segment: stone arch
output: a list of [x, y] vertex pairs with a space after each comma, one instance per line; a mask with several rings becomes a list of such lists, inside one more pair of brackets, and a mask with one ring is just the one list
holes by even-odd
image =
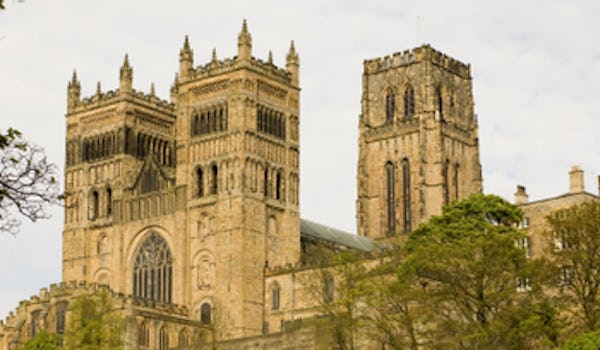
[[195, 283], [197, 288], [201, 290], [210, 290], [214, 288], [216, 277], [215, 261], [213, 255], [207, 250], [202, 250], [196, 254], [193, 260], [194, 262], [193, 266]]
[[103, 285], [110, 285], [111, 274], [109, 269], [107, 268], [102, 267], [97, 270], [94, 274], [93, 280], [98, 284]]

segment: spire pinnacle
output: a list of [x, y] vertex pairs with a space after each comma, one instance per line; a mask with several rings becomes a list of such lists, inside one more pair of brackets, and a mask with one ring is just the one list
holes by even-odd
[[243, 60], [247, 60], [251, 58], [252, 39], [247, 27], [247, 23], [244, 18], [242, 26], [242, 29], [238, 36], [238, 59]]
[[288, 63], [294, 61], [296, 61], [296, 64], [299, 59], [298, 55], [296, 51], [294, 40], [292, 40], [290, 44], [290, 48], [288, 52], [287, 59]]
[[291, 80], [293, 84], [298, 85], [299, 79], [299, 56], [296, 50], [294, 41], [292, 39], [289, 51], [286, 58], [286, 70], [291, 73]]
[[217, 55], [216, 48], [213, 48], [212, 53], [212, 62], [215, 63], [217, 62]]
[[101, 95], [102, 90], [101, 89], [101, 83], [99, 80], [97, 83], [96, 93], [97, 95]]
[[130, 68], [129, 60], [128, 55], [126, 52], [124, 59], [124, 61], [122, 67], [125, 68]]
[[74, 68], [72, 75], [71, 81], [69, 82], [69, 86], [75, 86], [79, 84], [78, 78], [77, 75], [76, 71]]
[[272, 52], [273, 51], [269, 50], [268, 55], [268, 63], [272, 65], [273, 65], [273, 57]]
[[155, 96], [155, 86], [154, 82], [152, 82], [150, 88], [150, 94], [151, 96]]
[[123, 93], [128, 93], [132, 92], [133, 71], [130, 65], [129, 61], [128, 54], [125, 54], [124, 61], [122, 66], [120, 70], [120, 91]]

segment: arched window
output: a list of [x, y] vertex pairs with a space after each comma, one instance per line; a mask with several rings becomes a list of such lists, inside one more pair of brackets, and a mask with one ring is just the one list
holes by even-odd
[[411, 232], [411, 224], [412, 219], [411, 208], [410, 185], [411, 187], [410, 174], [410, 165], [408, 159], [405, 158], [402, 162], [402, 194], [403, 210], [404, 232]]
[[169, 335], [166, 326], [162, 326], [159, 332], [159, 350], [168, 350], [169, 348]]
[[91, 199], [90, 204], [91, 208], [90, 209], [90, 215], [92, 220], [98, 219], [99, 215], [99, 195], [98, 191], [94, 190], [91, 195]]
[[324, 279], [324, 286], [323, 301], [326, 303], [330, 303], [333, 301], [334, 297], [334, 281], [332, 276], [328, 275], [326, 275]]
[[133, 269], [133, 295], [137, 297], [163, 303], [171, 303], [172, 297], [172, 256], [168, 246], [164, 239], [155, 232], [151, 232], [141, 245], [135, 257]]
[[201, 167], [198, 167], [197, 170], [196, 174], [197, 192], [197, 196], [200, 197], [204, 196], [204, 183], [203, 172]]
[[201, 305], [200, 312], [200, 321], [204, 324], [206, 325], [211, 324], [212, 320], [211, 309], [211, 305], [207, 302], [206, 302]]
[[36, 310], [31, 313], [30, 334], [31, 338], [35, 336], [38, 332], [40, 330], [39, 328], [39, 324], [41, 320], [41, 310]]
[[179, 336], [179, 347], [185, 347], [189, 345], [189, 337], [186, 329], [184, 329], [180, 331]]
[[395, 223], [396, 225], [395, 215], [395, 168], [391, 162], [387, 162], [385, 167], [386, 175], [386, 187], [387, 225], [387, 234], [391, 234], [395, 233]]
[[272, 289], [272, 309], [274, 310], [278, 310], [280, 306], [280, 286], [277, 284], [275, 284]]
[[65, 324], [66, 314], [68, 307], [68, 302], [64, 301], [62, 301], [56, 304], [56, 333], [59, 334], [63, 334], [65, 330]]
[[217, 194], [218, 190], [218, 168], [216, 164], [213, 164], [211, 167], [212, 176], [211, 179], [210, 194], [212, 195]]
[[142, 322], [138, 328], [138, 345], [141, 347], [148, 347], [150, 344], [149, 336], [150, 334], [148, 324], [146, 321]]
[[265, 167], [263, 180], [264, 188], [263, 186], [264, 196], [267, 197], [268, 197], [270, 190], [269, 192], [268, 174], [268, 168]]
[[454, 178], [453, 176], [454, 184], [454, 188], [455, 200], [458, 200], [459, 198], [459, 165], [460, 164], [456, 163], [454, 165]]
[[415, 107], [414, 92], [413, 87], [409, 85], [406, 89], [404, 95], [404, 119], [408, 119], [413, 117], [415, 113]]
[[110, 187], [106, 189], [106, 212], [107, 216], [110, 216], [112, 213], [112, 191]]
[[104, 254], [107, 253], [108, 249], [108, 239], [106, 235], [105, 234], [101, 234], [99, 238], [97, 244], [97, 251], [98, 255]]
[[444, 192], [444, 205], [448, 205], [449, 203], [449, 197], [450, 199], [449, 192], [450, 188], [449, 187], [449, 164], [450, 164], [449, 160], [446, 160], [443, 166], [442, 173], [443, 180], [444, 186], [443, 190]]
[[386, 103], [385, 107], [386, 115], [386, 123], [389, 123], [393, 121], [395, 110], [395, 96], [393, 92], [389, 90], [386, 96]]
[[281, 174], [279, 170], [276, 175], [276, 194], [275, 198], [278, 200], [282, 199], [281, 198], [281, 191], [282, 183]]
[[439, 113], [440, 120], [444, 121], [443, 97], [441, 87], [437, 87], [436, 90], [435, 96], [436, 100], [437, 109]]

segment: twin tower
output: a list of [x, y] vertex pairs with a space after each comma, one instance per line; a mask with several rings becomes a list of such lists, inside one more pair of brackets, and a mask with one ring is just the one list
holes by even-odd
[[[238, 56], [219, 60], [214, 52], [210, 63], [196, 66], [187, 36], [179, 55], [180, 69], [171, 90], [171, 102], [165, 101], [150, 93], [139, 92], [132, 88], [133, 71], [127, 56], [121, 68], [119, 89], [103, 92], [99, 84], [94, 96], [81, 99], [79, 82], [75, 73], [68, 86], [66, 157], [65, 178], [66, 202], [63, 239], [63, 281], [78, 280], [107, 284], [113, 290], [154, 302], [185, 305], [204, 323], [219, 322], [219, 339], [261, 334], [265, 310], [265, 271], [272, 267], [297, 265], [302, 256], [299, 204], [299, 58], [292, 41], [284, 69], [275, 66], [270, 57], [265, 61], [252, 57], [252, 39], [245, 22], [238, 37]], [[382, 240], [411, 230], [431, 216], [440, 213], [443, 204], [481, 190], [481, 173], [469, 67], [424, 45], [409, 52], [365, 62], [359, 147], [357, 217], [359, 235]]]

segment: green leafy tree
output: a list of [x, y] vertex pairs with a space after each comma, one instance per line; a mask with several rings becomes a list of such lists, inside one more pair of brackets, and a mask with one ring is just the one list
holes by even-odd
[[86, 294], [79, 296], [73, 301], [71, 309], [71, 318], [66, 331], [64, 339], [64, 350], [117, 350], [124, 349], [123, 339], [124, 321], [122, 317], [114, 307], [108, 292], [104, 291], [94, 294]]
[[594, 331], [600, 328], [600, 298], [599, 294], [600, 282], [600, 203], [596, 201], [591, 201], [552, 213], [547, 218], [550, 228], [546, 233], [546, 237], [549, 243], [549, 250], [551, 254], [551, 278], [549, 282], [553, 287], [559, 286], [558, 292], [553, 294], [555, 303], [561, 307], [562, 314], [568, 316], [564, 319], [568, 327], [567, 334], [590, 331]]
[[[418, 290], [420, 295], [416, 302], [421, 302], [426, 324], [430, 336], [426, 347], [450, 349], [480, 349], [484, 348], [505, 349], [538, 349], [548, 345], [547, 335], [551, 333], [539, 328], [540, 323], [553, 327], [552, 312], [540, 316], [540, 321], [532, 319], [525, 314], [520, 315], [514, 312], [523, 298], [532, 298], [537, 289], [530, 277], [534, 269], [522, 250], [516, 243], [524, 237], [524, 233], [516, 228], [516, 224], [522, 220], [522, 214], [519, 208], [494, 195], [477, 194], [443, 208], [443, 215], [435, 217], [412, 233], [405, 245], [401, 276], [411, 280], [410, 287]], [[517, 284], [521, 284], [521, 292], [517, 291]], [[535, 309], [536, 304], [532, 304], [530, 308]], [[544, 322], [543, 317], [551, 317]]]
[[39, 147], [31, 144], [24, 140], [21, 133], [17, 130], [10, 128], [6, 133], [0, 132], [0, 231], [16, 233], [21, 222], [15, 216], [15, 212], [33, 221], [50, 217], [47, 211], [49, 204], [59, 204], [62, 198], [58, 182], [56, 181], [57, 169], [55, 165], [47, 161], [44, 151]]
[[582, 334], [569, 341], [560, 348], [560, 350], [596, 350], [600, 349], [600, 329], [595, 331]]
[[60, 339], [58, 335], [49, 333], [44, 331], [41, 331], [32, 338], [25, 343], [21, 350], [60, 350]]

